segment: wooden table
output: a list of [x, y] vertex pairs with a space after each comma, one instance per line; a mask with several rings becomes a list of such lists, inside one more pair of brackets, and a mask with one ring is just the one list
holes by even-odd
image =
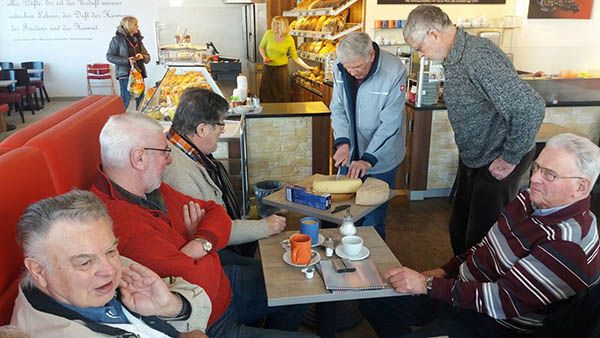
[[[306, 279], [300, 268], [288, 265], [283, 260], [284, 250], [280, 242], [290, 237], [296, 231], [287, 231], [278, 235], [259, 240], [259, 247], [268, 301], [268, 306], [274, 306], [338, 301], [397, 296], [401, 296], [389, 286], [383, 289], [333, 293], [327, 290], [320, 275], [316, 272], [313, 279]], [[393, 267], [402, 266], [373, 227], [357, 227], [357, 235], [363, 238], [365, 246], [370, 250], [369, 258], [372, 259], [383, 279], [383, 274]], [[338, 245], [341, 237], [338, 229], [320, 229], [320, 233], [326, 237], [333, 237]], [[327, 258], [322, 247], [315, 248], [320, 254], [322, 260]]]
[[[330, 213], [338, 206], [343, 205], [350, 205], [350, 213], [351, 213], [355, 222], [361, 219], [370, 212], [380, 205], [367, 206], [357, 205], [355, 203], [355, 196], [348, 200], [335, 202], [332, 202], [330, 209], [322, 210], [286, 200], [285, 192], [285, 188], [266, 196], [262, 199], [262, 203], [284, 209], [300, 213], [305, 215], [314, 217], [337, 224], [341, 224], [343, 221], [343, 217], [346, 211], [341, 211], [334, 214]], [[313, 175], [295, 184], [296, 185], [309, 188], [312, 186], [312, 182], [314, 175]], [[403, 194], [403, 191], [397, 190], [390, 190], [390, 194], [388, 200], [398, 195]]]

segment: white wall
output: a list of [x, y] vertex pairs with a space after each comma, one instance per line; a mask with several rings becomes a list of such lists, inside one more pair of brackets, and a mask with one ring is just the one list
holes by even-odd
[[110, 39], [114, 34], [121, 17], [127, 15], [136, 15], [140, 20], [140, 29], [146, 37], [145, 44], [152, 56], [156, 55], [153, 40], [153, 21], [147, 19], [156, 17], [156, 7], [147, 5], [147, 1], [139, 0], [1, 0], [0, 5], [0, 60], [19, 63], [25, 61], [43, 61], [45, 65], [45, 84], [50, 96], [87, 96], [87, 87], [85, 79], [85, 64], [97, 62], [106, 62], [105, 56]]
[[562, 69], [569, 69], [595, 71], [600, 73], [600, 40], [598, 36], [600, 32], [600, 1], [594, 1], [591, 20], [557, 19], [526, 19], [529, 0], [516, 0], [515, 14], [524, 17], [522, 28], [515, 31], [514, 46], [515, 62], [518, 68], [534, 71], [541, 70], [551, 74], [557, 73]]
[[[591, 20], [539, 19], [527, 19], [529, 0], [507, 0], [505, 5], [439, 5], [455, 23], [460, 18], [471, 18], [484, 16], [491, 17], [498, 17], [508, 15], [522, 16], [522, 27], [513, 31], [512, 49], [515, 65], [518, 69], [534, 71], [542, 70], [548, 73], [558, 73], [560, 69], [593, 70], [600, 71], [600, 40], [597, 35], [600, 30], [600, 5], [597, 0], [593, 9]], [[409, 13], [417, 5], [378, 5], [376, 0], [366, 0], [366, 15], [365, 22], [366, 32], [373, 35], [374, 20], [381, 19], [406, 19]]]
[[[51, 97], [87, 96], [87, 86], [85, 78], [85, 64], [97, 62], [106, 62], [105, 55], [110, 41], [122, 16], [133, 15], [139, 19], [140, 29], [145, 38], [144, 43], [152, 58], [151, 63], [147, 65], [148, 77], [146, 82], [148, 87], [161, 78], [164, 73], [164, 67], [156, 65], [157, 56], [156, 39], [154, 24], [156, 20], [167, 24], [167, 29], [161, 32], [165, 36], [173, 36], [178, 24], [183, 28], [187, 27], [193, 43], [201, 44], [212, 40], [223, 55], [242, 57], [241, 5], [224, 5], [222, 0], [204, 0], [200, 1], [186, 0], [33, 0], [0, 0], [0, 61], [7, 61], [19, 63], [25, 61], [43, 61], [45, 65], [45, 83]], [[170, 7], [173, 2], [179, 2], [181, 7]]]

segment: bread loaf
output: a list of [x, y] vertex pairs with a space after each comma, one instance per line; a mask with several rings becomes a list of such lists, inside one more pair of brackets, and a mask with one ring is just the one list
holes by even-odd
[[356, 205], [378, 205], [383, 203], [388, 200], [390, 191], [389, 186], [386, 182], [375, 178], [369, 177], [362, 185], [358, 190], [356, 194]]
[[357, 191], [361, 186], [363, 182], [359, 179], [352, 179], [345, 176], [341, 176], [337, 180], [335, 175], [328, 176], [326, 175], [315, 175], [313, 182], [313, 190], [323, 193], [353, 193]]

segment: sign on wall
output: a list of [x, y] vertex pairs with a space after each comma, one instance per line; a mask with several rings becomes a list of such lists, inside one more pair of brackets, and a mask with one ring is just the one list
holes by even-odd
[[116, 27], [123, 16], [132, 15], [130, 6], [123, 5], [126, 0], [7, 0], [2, 7], [0, 16], [3, 22], [2, 26], [12, 41], [56, 41], [93, 40], [101, 32], [110, 27]]
[[592, 10], [593, 0], [530, 0], [528, 14], [528, 18], [535, 19], [590, 19]]
[[377, 4], [505, 4], [507, 0], [378, 0]]

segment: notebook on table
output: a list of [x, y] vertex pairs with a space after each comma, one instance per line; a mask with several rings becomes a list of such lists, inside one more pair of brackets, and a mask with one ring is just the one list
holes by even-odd
[[320, 263], [322, 275], [326, 289], [333, 291], [364, 290], [369, 290], [382, 289], [386, 287], [374, 263], [371, 259], [364, 259], [366, 260], [352, 261], [352, 265], [357, 269], [353, 272], [341, 273], [337, 272], [331, 260], [322, 260]]

